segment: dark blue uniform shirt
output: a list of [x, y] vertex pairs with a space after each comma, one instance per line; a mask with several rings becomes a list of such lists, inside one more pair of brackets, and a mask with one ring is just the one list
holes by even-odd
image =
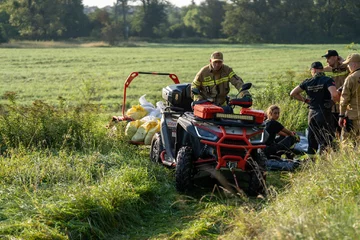
[[334, 103], [331, 99], [331, 95], [328, 89], [328, 87], [333, 86], [335, 86], [335, 82], [332, 78], [326, 77], [324, 73], [317, 73], [313, 78], [307, 79], [298, 86], [302, 89], [307, 92], [307, 97], [310, 101], [309, 106], [310, 109], [318, 110], [316, 109], [330, 109], [330, 111]]

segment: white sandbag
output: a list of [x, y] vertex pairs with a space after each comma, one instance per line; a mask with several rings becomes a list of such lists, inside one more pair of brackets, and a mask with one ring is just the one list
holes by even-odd
[[159, 109], [155, 109], [149, 113], [148, 116], [150, 116], [158, 118], [158, 117], [161, 113]]
[[152, 122], [151, 121], [157, 122], [158, 118], [154, 117], [156, 116], [151, 116], [149, 115], [144, 117], [140, 120], [144, 123], [148, 122]]
[[150, 106], [141, 106], [146, 110], [147, 114], [147, 115], [154, 111], [155, 110], [157, 109]]
[[147, 101], [145, 97], [146, 95], [146, 94], [144, 95], [139, 98], [139, 102], [141, 106], [146, 107], [150, 107], [155, 108], [155, 106], [151, 103]]

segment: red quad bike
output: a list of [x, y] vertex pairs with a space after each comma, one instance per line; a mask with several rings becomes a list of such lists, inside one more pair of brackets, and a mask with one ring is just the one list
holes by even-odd
[[[240, 114], [230, 114], [224, 113], [224, 109], [209, 102], [194, 105], [194, 110], [192, 106], [190, 84], [174, 84], [162, 89], [162, 96], [166, 103], [166, 107], [162, 109], [161, 126], [160, 132], [155, 134], [151, 143], [150, 157], [152, 161], [161, 163], [170, 167], [175, 167], [176, 189], [181, 192], [185, 192], [191, 189], [196, 178], [214, 176], [223, 185], [229, 185], [222, 176], [229, 175], [235, 180], [235, 189], [240, 190], [237, 174], [247, 175], [247, 184], [244, 190], [250, 195], [266, 194], [265, 178], [266, 174], [265, 165], [266, 158], [262, 155], [261, 149], [265, 148], [265, 142], [267, 138], [267, 133], [264, 129], [264, 111], [248, 109], [252, 104], [252, 99], [240, 98], [230, 100], [228, 104], [233, 108], [237, 106], [241, 107]], [[249, 90], [251, 83], [245, 83], [240, 91]]]

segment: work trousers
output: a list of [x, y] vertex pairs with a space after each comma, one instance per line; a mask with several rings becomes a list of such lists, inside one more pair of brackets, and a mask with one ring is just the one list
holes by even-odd
[[308, 126], [309, 124], [308, 133], [308, 154], [315, 154], [318, 150], [320, 145], [320, 153], [324, 151], [327, 147], [334, 147], [333, 142], [335, 134], [335, 130], [333, 126], [332, 114], [330, 109], [310, 109], [308, 116]]
[[280, 137], [275, 139], [275, 142], [265, 148], [264, 151], [265, 154], [268, 159], [275, 158], [273, 157], [277, 158], [281, 157], [282, 154], [288, 154], [292, 151], [291, 148], [296, 142], [296, 138], [292, 136], [288, 136], [284, 137], [282, 136]]

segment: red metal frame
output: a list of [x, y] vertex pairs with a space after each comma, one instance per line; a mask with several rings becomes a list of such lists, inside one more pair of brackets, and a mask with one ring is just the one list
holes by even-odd
[[177, 75], [171, 73], [167, 73], [149, 72], [132, 72], [127, 78], [124, 84], [123, 104], [122, 107], [122, 120], [133, 120], [125, 115], [126, 94], [126, 90], [127, 88], [133, 80], [135, 78], [140, 74], [155, 75], [165, 75], [170, 77], [170, 79], [172, 79], [175, 84], [179, 84], [180, 82], [177, 76]]
[[[221, 168], [222, 167], [226, 167], [227, 160], [228, 161], [237, 161], [237, 168], [239, 168], [245, 171], [245, 167], [247, 160], [250, 156], [251, 152], [253, 149], [264, 148], [267, 146], [265, 145], [252, 145], [250, 141], [249, 140], [250, 137], [254, 135], [259, 134], [259, 132], [249, 135], [247, 135], [246, 130], [246, 128], [243, 128], [243, 132], [241, 135], [227, 134], [225, 128], [222, 126], [220, 126], [221, 132], [222, 130], [222, 135], [219, 140], [220, 141], [214, 142], [205, 140], [201, 140], [202, 143], [212, 146], [216, 147], [217, 154], [218, 158], [218, 163], [216, 167], [217, 170]], [[222, 156], [221, 153], [221, 148], [243, 149], [247, 150], [246, 154], [244, 158], [240, 156], [234, 155], [226, 155]], [[247, 145], [239, 145], [223, 143], [223, 142], [228, 139], [235, 140], [240, 140], [244, 141]]]

